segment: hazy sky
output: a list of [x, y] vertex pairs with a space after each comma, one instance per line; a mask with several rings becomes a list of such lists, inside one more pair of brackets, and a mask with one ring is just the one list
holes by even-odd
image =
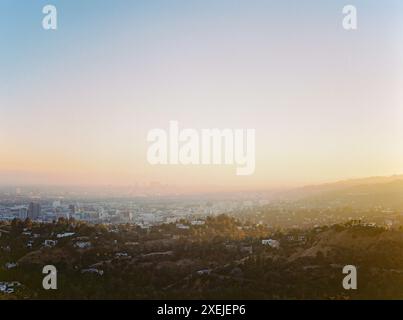
[[[203, 187], [212, 184], [233, 187], [255, 188], [316, 183], [347, 178], [403, 173], [403, 2], [399, 0], [377, 0], [347, 1], [358, 8], [358, 30], [347, 32], [342, 27], [344, 1], [192, 0], [56, 0], [52, 1], [0, 0], [0, 184], [128, 184], [151, 181]], [[256, 170], [254, 175], [246, 177], [236, 176], [234, 166], [152, 166], [147, 163], [147, 131], [153, 128], [168, 128], [168, 120], [178, 120], [181, 128], [256, 128]], [[58, 31], [42, 30], [42, 7], [50, 3], [58, 7]]]

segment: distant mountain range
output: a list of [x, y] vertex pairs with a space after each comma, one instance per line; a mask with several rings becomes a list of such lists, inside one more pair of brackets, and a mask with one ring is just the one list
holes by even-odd
[[307, 204], [321, 206], [346, 205], [350, 206], [371, 207], [378, 206], [403, 209], [403, 175], [395, 175], [387, 177], [372, 177], [360, 179], [354, 179], [319, 185], [307, 186], [289, 191], [281, 195], [281, 199], [285, 200], [296, 201]]

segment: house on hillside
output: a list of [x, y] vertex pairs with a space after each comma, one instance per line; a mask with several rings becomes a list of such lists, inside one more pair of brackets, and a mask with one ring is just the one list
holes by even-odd
[[46, 247], [55, 247], [57, 245], [57, 241], [55, 240], [45, 240], [43, 244]]
[[278, 240], [270, 239], [264, 239], [266, 240], [262, 240], [262, 245], [269, 246], [273, 248], [278, 249], [280, 248], [280, 242]]
[[76, 247], [80, 249], [86, 249], [91, 247], [92, 246], [91, 242], [88, 241], [84, 242], [78, 241], [80, 242], [77, 242], [73, 245]]
[[5, 264], [5, 268], [8, 270], [16, 268], [18, 265], [17, 263], [13, 262], [9, 262]]
[[57, 234], [57, 238], [63, 238], [70, 237], [76, 234], [72, 232], [67, 232], [65, 233]]
[[105, 273], [103, 272], [105, 271], [94, 268], [88, 268], [90, 269], [85, 269], [81, 270], [81, 273], [87, 273], [96, 274], [100, 276], [101, 276]]

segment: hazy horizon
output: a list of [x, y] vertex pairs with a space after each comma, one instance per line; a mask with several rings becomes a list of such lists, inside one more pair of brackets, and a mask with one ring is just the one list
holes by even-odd
[[347, 186], [352, 182], [356, 185], [361, 184], [386, 183], [398, 180], [403, 182], [403, 174], [394, 174], [396, 175], [384, 176], [356, 177], [342, 180], [326, 181], [314, 184], [289, 185], [285, 185], [273, 187], [268, 187], [244, 188], [241, 186], [231, 186], [231, 188], [213, 184], [200, 187], [194, 185], [190, 186], [186, 186], [170, 184], [163, 184], [157, 181], [153, 181], [141, 183], [137, 183], [122, 185], [105, 184], [103, 185], [79, 184], [4, 184], [0, 182], [0, 188], [7, 189], [18, 189], [21, 193], [25, 187], [27, 189], [34, 188], [45, 189], [50, 188], [67, 189], [65, 190], [83, 189], [92, 191], [107, 190], [105, 189], [131, 191], [140, 194], [143, 192], [148, 194], [151, 193], [166, 195], [181, 194], [186, 195], [219, 194], [236, 194], [240, 192], [253, 193], [285, 192], [295, 190], [313, 187], [323, 187], [329, 185], [343, 184]]
[[[0, 19], [0, 36], [2, 40], [0, 85], [0, 185], [107, 185], [126, 186], [156, 182], [208, 192], [212, 185], [224, 190], [259, 190], [319, 184], [361, 177], [386, 176], [403, 173], [403, 59], [403, 3], [396, 0], [380, 1], [355, 1], [359, 17], [358, 31], [348, 32], [341, 27], [343, 3], [312, 0], [289, 4], [276, 1], [233, 0], [193, 2], [156, 0], [151, 2], [117, 1], [52, 1], [58, 10], [58, 31], [45, 31], [41, 28], [42, 8], [48, 1], [29, 2], [4, 0], [0, 5], [0, 11], [7, 14]], [[233, 166], [151, 166], [147, 161], [147, 131], [156, 128], [168, 128], [169, 120], [177, 120], [181, 128], [256, 128], [256, 172], [250, 176], [235, 176]]]

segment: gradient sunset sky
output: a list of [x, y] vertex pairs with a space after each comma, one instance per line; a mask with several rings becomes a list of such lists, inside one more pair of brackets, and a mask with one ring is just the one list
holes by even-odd
[[[158, 181], [162, 183], [203, 187], [215, 184], [230, 188], [240, 187], [248, 189], [318, 183], [349, 178], [403, 173], [403, 0], [324, 1], [204, 0], [56, 0], [52, 1], [0, 0], [0, 185], [48, 184], [125, 185], [141, 182]], [[148, 129], [167, 128], [169, 120], [177, 120], [182, 128], [256, 128], [256, 170], [254, 175], [246, 177], [235, 176], [235, 166], [150, 166], [146, 158]], [[42, 6], [53, 3], [58, 9], [59, 27], [57, 31], [42, 30]], [[358, 31], [348, 32], [342, 28], [342, 7], [347, 4], [356, 5], [358, 10]]]

